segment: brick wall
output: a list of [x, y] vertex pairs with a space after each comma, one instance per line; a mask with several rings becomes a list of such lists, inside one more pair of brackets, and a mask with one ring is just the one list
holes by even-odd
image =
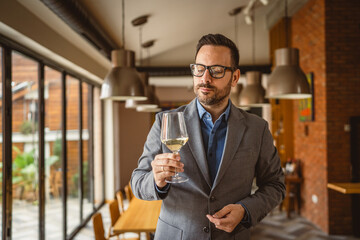
[[[344, 131], [344, 125], [348, 123], [350, 116], [360, 115], [360, 70], [359, 66], [360, 60], [360, 35], [359, 31], [360, 17], [360, 1], [356, 0], [343, 1], [319, 0], [309, 0], [305, 6], [292, 17], [292, 46], [300, 49], [300, 64], [305, 73], [314, 72], [315, 122], [298, 122], [298, 101], [294, 101], [294, 116], [295, 156], [303, 161], [303, 171], [305, 180], [302, 189], [303, 206], [302, 215], [321, 227], [324, 231], [334, 234], [352, 234], [351, 217], [351, 205], [350, 196], [338, 193], [332, 190], [328, 190], [326, 186], [327, 182], [343, 182], [350, 181], [350, 144], [349, 133]], [[312, 203], [312, 194], [318, 195], [318, 203]], [[307, 137], [305, 133], [306, 126], [309, 130]]]
[[[327, 182], [327, 157], [326, 146], [327, 142], [326, 135], [326, 87], [325, 58], [325, 8], [323, 0], [311, 0], [292, 17], [292, 47], [299, 48], [300, 52], [300, 65], [305, 73], [313, 72], [314, 76], [315, 117], [315, 121], [311, 122], [299, 122], [298, 107], [299, 101], [294, 101], [294, 136], [295, 140], [294, 147], [294, 153], [295, 157], [301, 159], [304, 180], [301, 191], [303, 203], [302, 208], [302, 215], [319, 226], [325, 231], [328, 231]], [[319, 198], [317, 203], [312, 202], [313, 194]], [[305, 125], [308, 129], [308, 136], [305, 135]]]
[[[326, 25], [325, 23], [326, 41], [326, 73], [327, 79], [326, 83], [327, 105], [327, 134], [328, 168], [328, 182], [347, 182], [351, 180], [350, 151], [350, 137], [349, 132], [344, 132], [344, 125], [349, 123], [349, 116], [360, 116], [360, 13], [360, 1], [356, 0], [339, 1], [331, 0], [327, 0], [325, 5]], [[329, 220], [330, 232], [334, 234], [352, 233], [351, 218], [351, 201], [350, 196], [338, 193], [334, 191], [329, 191]]]

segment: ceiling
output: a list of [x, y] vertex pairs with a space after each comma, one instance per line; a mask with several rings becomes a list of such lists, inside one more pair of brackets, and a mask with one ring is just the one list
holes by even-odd
[[[187, 65], [193, 61], [196, 43], [201, 36], [208, 33], [221, 33], [236, 41], [240, 52], [240, 65], [250, 65], [269, 64], [269, 49], [268, 30], [271, 25], [284, 14], [284, 0], [269, 0], [267, 5], [262, 4], [259, 0], [195, 0], [125, 0], [125, 48], [135, 51], [137, 59], [141, 57], [143, 65], [160, 66], [176, 66]], [[118, 47], [122, 47], [122, 0], [77, 0], [84, 7], [107, 35]], [[228, 11], [241, 6], [245, 6], [251, 1], [255, 2], [254, 13], [254, 20], [255, 24], [251, 25], [246, 24], [242, 12], [235, 16], [230, 16]], [[132, 25], [131, 20], [143, 15], [149, 15], [148, 22], [142, 26], [142, 42], [155, 39], [155, 44], [147, 50], [140, 50], [140, 35], [139, 28]], [[288, 0], [289, 9], [296, 7], [294, 2], [299, 0]], [[237, 28], [237, 35], [235, 38], [235, 23]], [[254, 27], [254, 40], [253, 36], [253, 25]]]
[[[259, 0], [125, 0], [125, 49], [136, 51], [137, 67], [141, 56], [143, 66], [161, 67], [172, 66], [187, 66], [194, 61], [195, 48], [198, 40], [204, 35], [210, 33], [221, 33], [233, 40], [238, 46], [240, 53], [240, 65], [270, 65], [269, 48], [269, 30], [284, 14], [285, 0], [269, 0], [266, 6]], [[38, 52], [100, 83], [111, 66], [110, 60], [61, 19], [40, 0], [33, 1], [23, 0], [7, 0], [5, 6], [11, 9], [20, 9], [20, 4], [35, 16], [34, 20], [23, 10], [10, 20], [4, 22], [19, 32], [14, 31], [0, 22], [0, 32], [9, 32], [8, 36], [31, 48], [38, 47]], [[122, 47], [122, 0], [67, 0], [80, 5], [91, 18], [100, 28], [102, 33], [113, 42], [114, 49]], [[139, 28], [131, 24], [132, 20], [143, 15], [149, 15], [148, 22], [142, 26], [142, 42], [155, 39], [155, 44], [147, 50], [143, 49], [140, 55]], [[241, 6], [245, 7], [254, 1], [254, 25], [245, 24], [244, 10], [235, 16], [230, 16], [230, 11]], [[288, 0], [288, 16], [292, 15], [305, 4], [308, 0]], [[26, 21], [36, 22], [35, 27]], [[39, 21], [46, 25], [50, 30], [41, 25]], [[12, 17], [11, 13], [7, 18]]]
[[[150, 65], [161, 66], [171, 66], [187, 65], [193, 61], [195, 47], [198, 40], [202, 35], [209, 33], [222, 33], [235, 41], [235, 20], [237, 25], [237, 44], [239, 48], [241, 56], [240, 64], [252, 64], [252, 26], [246, 24], [242, 12], [235, 17], [228, 14], [229, 11], [237, 7], [248, 5], [249, 0], [228, 0], [224, 1], [216, 0], [131, 0], [125, 0], [125, 48], [135, 51], [138, 60], [140, 56], [139, 27], [134, 27], [131, 23], [132, 20], [143, 15], [150, 15], [147, 23], [142, 26], [142, 43], [156, 38], [155, 44], [148, 51], [143, 50], [141, 55], [144, 64], [149, 64], [145, 59], [150, 56], [150, 60]], [[122, 0], [78, 0], [82, 5], [99, 24], [107, 35], [120, 47], [122, 45]], [[255, 64], [264, 64], [269, 63], [268, 30], [267, 28], [266, 17], [270, 11], [279, 1], [275, 0], [270, 0], [268, 5], [256, 4], [255, 15], [255, 51]]]

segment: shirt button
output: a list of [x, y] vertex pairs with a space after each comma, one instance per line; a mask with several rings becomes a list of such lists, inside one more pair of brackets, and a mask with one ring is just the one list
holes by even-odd
[[204, 227], [203, 230], [205, 233], [209, 233], [209, 228], [208, 227]]
[[213, 202], [217, 199], [213, 196], [211, 196], [210, 199], [211, 202]]

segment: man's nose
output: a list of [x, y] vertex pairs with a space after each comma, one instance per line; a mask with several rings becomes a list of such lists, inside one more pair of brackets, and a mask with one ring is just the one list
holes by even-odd
[[205, 82], [210, 82], [212, 81], [212, 77], [210, 73], [210, 70], [209, 69], [205, 69], [205, 71], [202, 77], [201, 78], [202, 81]]

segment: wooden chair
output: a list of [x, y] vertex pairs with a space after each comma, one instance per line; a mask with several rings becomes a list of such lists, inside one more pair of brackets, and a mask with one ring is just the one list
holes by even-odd
[[102, 218], [101, 213], [98, 212], [94, 214], [92, 218], [94, 232], [95, 238], [95, 240], [106, 240], [109, 238], [105, 238], [105, 233]]
[[[109, 229], [108, 239], [114, 236], [118, 236], [116, 237], [119, 238], [119, 234], [113, 234], [113, 227], [118, 219], [119, 219], [121, 215], [119, 209], [118, 201], [116, 200], [112, 200], [109, 204], [109, 208], [111, 221], [111, 225]], [[126, 238], [126, 240], [138, 240], [140, 239], [140, 235], [138, 238]]]
[[134, 195], [132, 191], [130, 183], [124, 187], [124, 189], [126, 197], [129, 201], [129, 204], [131, 200], [134, 196]]
[[119, 190], [116, 194], [116, 198], [118, 202], [120, 213], [121, 214], [125, 211], [124, 206], [124, 196], [122, 192], [120, 191]]
[[285, 174], [286, 193], [283, 201], [280, 205], [280, 211], [282, 211], [283, 207], [284, 207], [287, 213], [287, 217], [291, 219], [291, 213], [292, 211], [296, 211], [298, 215], [300, 215], [301, 205], [301, 185], [303, 180], [301, 176], [302, 176], [301, 171], [301, 164], [300, 160], [297, 160], [294, 169], [292, 173]]

